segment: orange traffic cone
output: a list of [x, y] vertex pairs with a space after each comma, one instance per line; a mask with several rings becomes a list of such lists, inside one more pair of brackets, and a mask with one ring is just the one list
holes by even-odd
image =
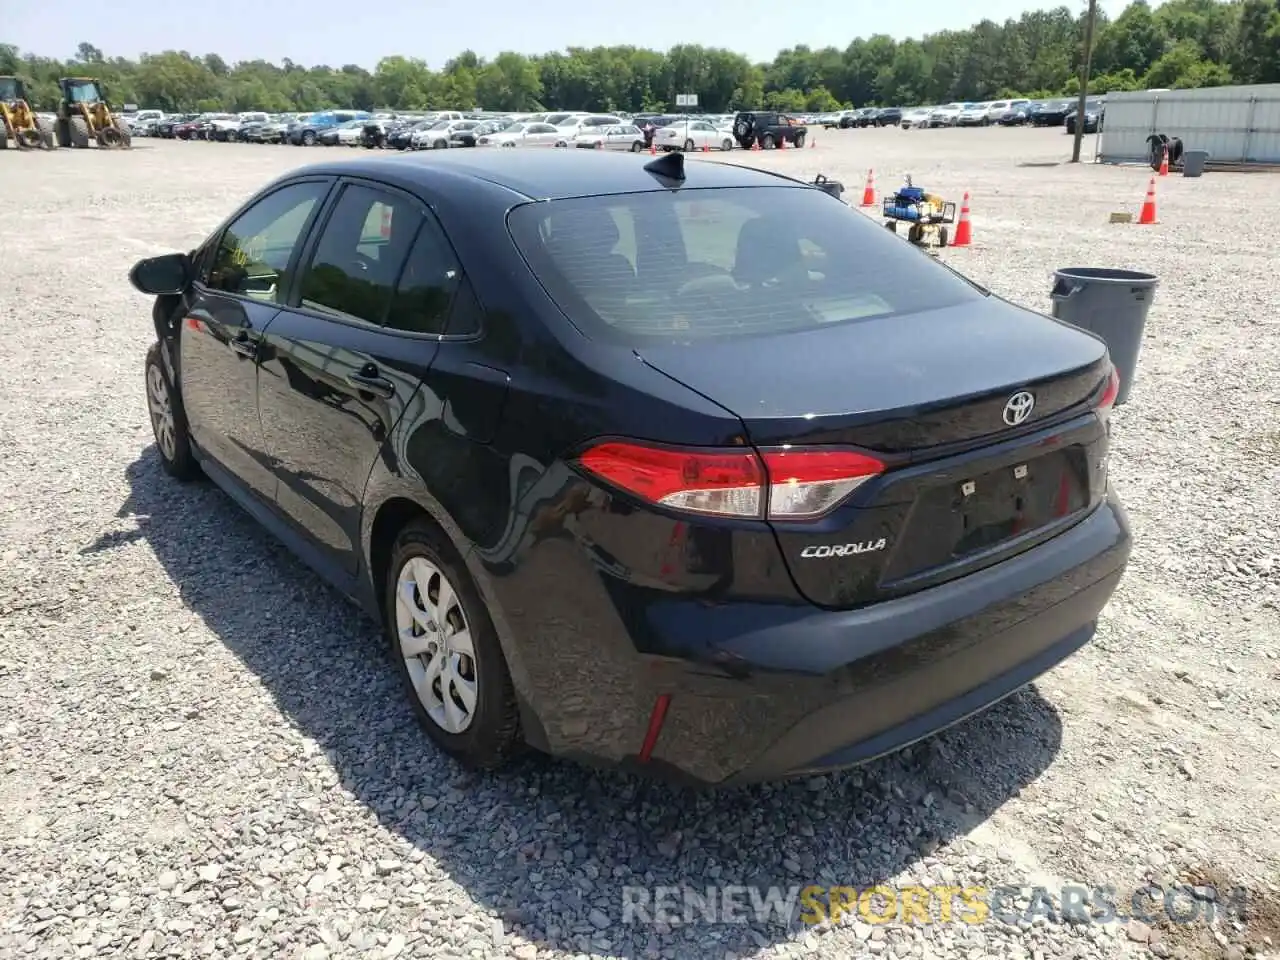
[[869, 170], [868, 176], [865, 185], [861, 205], [863, 208], [872, 207], [876, 205], [874, 182], [874, 170]]
[[1138, 222], [1141, 225], [1150, 225], [1158, 223], [1157, 216], [1155, 186], [1155, 176], [1150, 179], [1149, 185], [1144, 202], [1142, 206]]
[[963, 196], [961, 209], [952, 246], [969, 246], [972, 240], [969, 203], [970, 195], [967, 190]]
[[777, 149], [784, 150], [787, 148], [787, 142], [784, 136], [778, 140]]
[[1158, 173], [1159, 176], [1164, 177], [1169, 175], [1169, 151], [1167, 145], [1163, 149], [1161, 164]]
[[702, 148], [702, 153], [706, 153], [710, 152], [709, 147], [708, 145], [704, 144]]
[[814, 137], [810, 142], [810, 147], [811, 149], [816, 147], [816, 137]]
[[657, 151], [656, 150], [656, 145], [655, 141], [650, 143], [649, 151], [651, 156], [656, 156]]
[[753, 141], [752, 145], [751, 150], [757, 152], [761, 150], [761, 146], [758, 140], [757, 141]]

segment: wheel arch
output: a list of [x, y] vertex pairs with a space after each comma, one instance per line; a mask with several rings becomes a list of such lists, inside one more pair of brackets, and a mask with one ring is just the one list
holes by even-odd
[[497, 634], [514, 688], [525, 742], [538, 749], [545, 749], [548, 741], [543, 725], [531, 705], [531, 680], [511, 627], [499, 602], [489, 576], [471, 544], [442, 506], [383, 469], [376, 467], [366, 490], [362, 542], [365, 573], [361, 578], [364, 605], [380, 626], [386, 627], [383, 592], [395, 539], [408, 523], [417, 521], [426, 523], [440, 534], [442, 541], [452, 549], [459, 564], [471, 577]]

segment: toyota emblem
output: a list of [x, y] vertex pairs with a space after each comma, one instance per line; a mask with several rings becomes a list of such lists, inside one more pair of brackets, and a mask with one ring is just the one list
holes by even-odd
[[1029, 391], [1019, 391], [1010, 397], [1003, 408], [1003, 421], [1010, 426], [1017, 426], [1023, 423], [1030, 417], [1035, 405], [1035, 398]]

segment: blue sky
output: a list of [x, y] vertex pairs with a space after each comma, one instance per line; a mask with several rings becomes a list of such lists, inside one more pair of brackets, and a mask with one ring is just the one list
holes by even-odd
[[[298, 63], [358, 64], [372, 68], [383, 55], [400, 54], [424, 58], [433, 69], [466, 47], [488, 57], [506, 49], [537, 54], [570, 46], [630, 44], [664, 50], [681, 41], [724, 47], [763, 61], [781, 49], [798, 44], [846, 46], [852, 38], [883, 32], [899, 39], [944, 29], [965, 28], [985, 16], [998, 22], [1028, 10], [1053, 6], [1053, 1], [989, 0], [983, 4], [961, 5], [941, 0], [870, 2], [863, 0], [697, 0], [674, 2], [551, 0], [538, 4], [515, 0], [374, 0], [366, 5], [345, 0], [225, 0], [196, 4], [174, 0], [116, 0], [104, 6], [73, 0], [16, 0], [6, 4], [0, 39], [36, 54], [69, 58], [80, 40], [95, 44], [107, 54], [134, 57], [141, 53], [183, 48], [193, 53], [217, 52], [230, 61], [262, 58], [276, 63], [286, 57]], [[1125, 7], [1125, 0], [1100, 0], [1100, 7], [1113, 16]], [[1069, 0], [1068, 7], [1084, 10], [1086, 0]]]

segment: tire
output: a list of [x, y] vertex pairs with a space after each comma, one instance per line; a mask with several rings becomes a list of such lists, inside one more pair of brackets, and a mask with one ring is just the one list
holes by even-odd
[[694, 141], [691, 139], [687, 139], [684, 143], [683, 148], [683, 152], [689, 153], [694, 152], [696, 148]]
[[731, 151], [733, 148], [733, 141], [730, 139], [724, 139], [721, 144], [721, 151]]
[[897, 221], [890, 220], [885, 222], [885, 227], [892, 233], [897, 234]]
[[315, 131], [307, 130], [301, 134], [301, 145], [309, 147], [315, 145], [317, 137]]
[[50, 124], [45, 121], [37, 121], [37, 127], [40, 133], [41, 143], [44, 149], [49, 150], [57, 149], [59, 145], [55, 126]]
[[949, 233], [945, 225], [938, 228], [938, 246], [944, 248], [948, 245]]
[[761, 148], [765, 150], [770, 150], [775, 148], [775, 137], [771, 134], [764, 134], [760, 140]]
[[630, 148], [632, 153], [640, 153], [644, 150], [644, 145], [642, 141], [634, 141]]
[[161, 464], [166, 473], [183, 482], [200, 477], [201, 471], [191, 449], [189, 430], [180, 394], [174, 387], [163, 363], [160, 343], [152, 343], [146, 354], [144, 379], [149, 414]]
[[[516, 752], [521, 740], [514, 688], [493, 623], [470, 577], [453, 548], [435, 528], [421, 520], [407, 525], [396, 538], [383, 586], [384, 624], [391, 653], [421, 727], [440, 749], [468, 767], [490, 771], [501, 766]], [[450, 641], [465, 629], [469, 641], [451, 648]], [[405, 641], [417, 641], [423, 652], [406, 654]], [[436, 603], [451, 594], [442, 615]], [[472, 690], [470, 710], [463, 698]]]
[[0, 150], [7, 150], [9, 143], [7, 128], [0, 122]]
[[55, 133], [58, 146], [66, 148], [71, 147], [70, 130], [69, 123], [65, 120], [58, 119], [55, 123]]
[[120, 136], [120, 146], [125, 149], [131, 148], [132, 144], [132, 133], [126, 121], [120, 118], [114, 119], [114, 125]]
[[806, 135], [804, 132], [799, 132], [794, 139], [794, 146], [797, 148], [803, 148], [805, 143]]
[[69, 117], [69, 132], [70, 146], [74, 148], [88, 148], [90, 144], [90, 133], [88, 124], [82, 116]]

